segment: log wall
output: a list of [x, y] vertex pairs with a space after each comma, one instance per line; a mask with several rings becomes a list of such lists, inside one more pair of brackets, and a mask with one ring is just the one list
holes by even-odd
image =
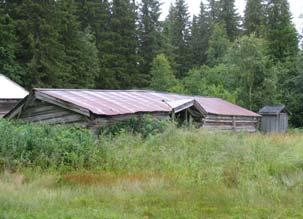
[[[150, 113], [139, 113], [126, 115], [114, 116], [98, 116], [93, 114], [85, 115], [79, 113], [59, 106], [36, 99], [27, 102], [21, 110], [18, 118], [28, 122], [41, 122], [49, 124], [70, 124], [75, 123], [92, 129], [97, 132], [101, 126], [110, 126], [127, 120], [133, 117], [141, 118], [144, 115], [148, 114], [158, 119], [168, 120], [170, 117], [169, 113], [158, 112]], [[209, 114], [201, 115], [191, 109], [188, 112], [197, 124], [198, 122], [198, 127], [217, 130], [228, 130], [237, 131], [254, 132], [258, 131], [259, 117], [231, 116], [222, 116]]]
[[35, 100], [22, 111], [19, 117], [19, 119], [21, 119], [28, 122], [41, 122], [49, 124], [66, 124], [73, 123], [84, 124], [88, 122], [88, 119], [84, 116], [79, 114], [54, 105], [37, 100]]
[[204, 128], [210, 129], [225, 130], [231, 130], [241, 132], [239, 131], [250, 132], [256, 132], [258, 129], [259, 120], [258, 117], [254, 117], [236, 116], [228, 116], [210, 115], [206, 115], [202, 120], [201, 126]]
[[20, 101], [16, 99], [11, 100], [3, 99], [1, 100], [0, 98], [0, 117], [2, 117], [12, 109], [13, 109], [15, 105]]
[[88, 117], [89, 116], [82, 115], [76, 112], [62, 108], [62, 107], [58, 106], [35, 99], [23, 109], [22, 108], [21, 113], [18, 118], [28, 122], [42, 122], [48, 124], [69, 124], [73, 123], [81, 125], [90, 128], [94, 130], [98, 129], [102, 126], [108, 126], [116, 124], [127, 120], [131, 118], [135, 117], [139, 118], [147, 114], [151, 115], [156, 118], [163, 119], [167, 119], [166, 120], [170, 118], [168, 113], [142, 113], [126, 115], [117, 116], [109, 117], [101, 117], [92, 115]]

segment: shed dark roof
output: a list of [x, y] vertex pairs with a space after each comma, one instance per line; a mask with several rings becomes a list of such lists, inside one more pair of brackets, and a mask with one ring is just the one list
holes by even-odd
[[275, 115], [284, 112], [282, 111], [286, 111], [286, 106], [284, 105], [278, 105], [276, 106], [265, 106], [258, 112], [261, 114], [271, 114]]
[[198, 96], [189, 96], [169, 93], [141, 90], [79, 90], [57, 89], [35, 89], [35, 91], [79, 106], [90, 111], [98, 115], [105, 115], [110, 116], [127, 114], [131, 114], [139, 112], [171, 112], [172, 107], [167, 104], [168, 101], [178, 101], [191, 99], [196, 101], [208, 114], [239, 116], [259, 117], [260, 115], [237, 105], [227, 102], [219, 98], [204, 97]]

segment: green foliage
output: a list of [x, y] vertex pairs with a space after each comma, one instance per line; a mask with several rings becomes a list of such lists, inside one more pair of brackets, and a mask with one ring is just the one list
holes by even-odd
[[219, 20], [220, 6], [219, 1], [215, 0], [208, 0], [208, 6], [209, 10], [210, 22], [213, 24], [219, 22]]
[[230, 41], [228, 40], [227, 33], [226, 33], [224, 25], [217, 23], [213, 25], [213, 28], [212, 33], [209, 40], [209, 45], [207, 55], [208, 65], [210, 66], [214, 66], [223, 62], [223, 59], [230, 45]]
[[186, 72], [190, 69], [190, 51], [189, 47], [190, 29], [190, 25], [188, 7], [185, 0], [176, 0], [175, 5], [171, 5], [170, 12], [168, 16], [168, 20], [167, 24], [169, 25], [168, 29], [168, 33], [169, 41], [171, 44], [173, 49], [175, 65], [176, 74], [177, 78], [181, 78], [185, 76]]
[[59, 25], [60, 40], [64, 46], [65, 56], [65, 72], [61, 72], [60, 79], [67, 84], [63, 85], [61, 84], [58, 86], [62, 86], [72, 88], [95, 88], [95, 80], [96, 76], [99, 71], [98, 52], [96, 47], [96, 43], [94, 35], [91, 32], [90, 28], [87, 28], [83, 31], [80, 30], [80, 24], [77, 19], [76, 12], [76, 6], [72, 0], [61, 0], [57, 3], [61, 23]]
[[[93, 55], [94, 59], [91, 59], [90, 62], [95, 62], [91, 67], [95, 69], [95, 81], [91, 83], [90, 87], [94, 86], [96, 88], [112, 88], [117, 86], [117, 81], [116, 81], [114, 73], [110, 67], [111, 63], [110, 63], [112, 51], [113, 44], [111, 25], [111, 3], [107, 0], [92, 0], [88, 1], [84, 0], [76, 0], [75, 2], [77, 6], [77, 18], [80, 23], [80, 27], [81, 31], [85, 33], [89, 30], [90, 37], [90, 42], [95, 42], [96, 48], [92, 48]], [[97, 61], [95, 57], [97, 53]], [[100, 66], [95, 66], [98, 64]], [[97, 52], [95, 51], [97, 48]]]
[[267, 11], [268, 19], [266, 27], [266, 37], [269, 43], [269, 53], [274, 60], [283, 62], [286, 61], [289, 57], [293, 57], [297, 55], [298, 49], [298, 36], [295, 28], [292, 22], [291, 14], [289, 8], [289, 4], [287, 0], [269, 0], [268, 2]]
[[249, 35], [254, 34], [258, 37], [260, 37], [264, 35], [264, 26], [266, 21], [266, 17], [265, 8], [263, 4], [263, 0], [248, 0], [246, 4], [244, 23], [245, 33]]
[[[90, 169], [95, 167], [98, 163], [101, 165], [105, 158], [102, 144], [99, 145], [97, 137], [90, 130], [75, 126], [53, 126], [38, 124], [34, 125], [16, 122], [9, 122], [5, 120], [0, 120], [0, 170], [7, 169], [13, 170], [25, 167], [47, 169], [58, 169], [62, 170], [81, 169]], [[168, 120], [164, 120], [156, 119], [150, 116], [146, 116], [141, 118], [132, 118], [121, 122], [111, 126], [101, 127], [101, 134], [100, 138], [111, 138], [112, 135], [119, 135], [122, 133], [134, 134], [139, 135], [145, 138], [152, 135], [162, 133], [168, 128], [175, 125]]]
[[244, 106], [257, 111], [262, 105], [267, 104], [272, 104], [276, 101], [277, 92], [276, 88], [277, 78], [276, 72], [271, 68], [271, 64], [266, 54], [264, 41], [257, 38], [253, 36], [245, 36], [236, 41], [230, 49], [229, 52], [225, 58], [227, 63], [233, 66], [234, 81], [234, 85], [238, 90], [239, 94], [237, 102]]
[[23, 73], [24, 73], [22, 68], [16, 60], [16, 56], [17, 48], [18, 44], [16, 39], [15, 24], [14, 20], [8, 15], [7, 16], [3, 7], [2, 9], [2, 5], [0, 2], [0, 73], [5, 75], [20, 83], [20, 79], [21, 79]]
[[[17, 63], [20, 64], [25, 73], [21, 71], [14, 76], [12, 75], [13, 79], [21, 75], [21, 81], [23, 85], [29, 88], [36, 87], [71, 87], [75, 88], [82, 87], [94, 87], [94, 80], [99, 67], [94, 38], [89, 31], [81, 31], [79, 23], [77, 19], [74, 1], [43, 1], [39, 2], [27, 0], [20, 3], [20, 4], [13, 1], [8, 1], [1, 4], [6, 4], [5, 11], [14, 21], [16, 28], [16, 39], [19, 44], [15, 54]], [[17, 71], [19, 71], [18, 64], [16, 64]], [[15, 52], [12, 48], [11, 52]]]
[[235, 6], [235, 0], [219, 0], [219, 2], [218, 3], [220, 8], [218, 16], [218, 21], [216, 22], [224, 24], [225, 29], [228, 36], [231, 41], [235, 40], [238, 35], [239, 35], [239, 16], [237, 13]]
[[210, 32], [210, 19], [203, 2], [201, 2], [200, 11], [200, 13], [198, 17], [194, 16], [193, 19], [191, 30], [191, 37], [190, 41], [191, 53], [191, 58], [192, 66], [200, 66], [206, 64], [207, 60], [207, 56], [208, 44]]
[[112, 34], [111, 54], [108, 58], [108, 62], [107, 65], [111, 70], [114, 74], [114, 78], [117, 83], [112, 86], [115, 88], [130, 88], [135, 87], [140, 85], [139, 70], [138, 62], [141, 61], [137, 53], [138, 44], [137, 37], [137, 25], [136, 27], [137, 18], [136, 7], [134, 2], [130, 0], [113, 0], [112, 6], [111, 23], [110, 30]]
[[142, 58], [141, 67], [141, 82], [142, 86], [146, 86], [150, 82], [151, 78], [150, 72], [153, 60], [159, 52], [161, 47], [162, 47], [163, 41], [161, 34], [161, 24], [159, 20], [161, 13], [160, 9], [161, 5], [158, 0], [142, 0], [139, 10], [139, 53]]
[[18, 123], [14, 123], [3, 120], [0, 120], [0, 137], [1, 141], [0, 148], [0, 167], [2, 168], [15, 170], [13, 169], [24, 167], [39, 167], [43, 169], [62, 168], [69, 168], [73, 169], [84, 168], [89, 168], [102, 161], [102, 149], [95, 146], [95, 138], [89, 130], [82, 129], [78, 127], [71, 127], [39, 125], [33, 125]]
[[151, 135], [162, 133], [172, 124], [169, 120], [165, 120], [154, 118], [151, 116], [144, 116], [142, 117], [133, 117], [129, 119], [113, 124], [115, 125], [101, 127], [100, 133], [104, 135], [117, 135], [123, 133], [123, 132], [135, 134], [138, 134], [145, 138]]
[[12, 1], [7, 1], [7, 12], [16, 23], [16, 33], [17, 41], [20, 43], [16, 54], [17, 60], [22, 66], [26, 73], [22, 78], [22, 84], [29, 88], [34, 87], [53, 87], [61, 85], [60, 76], [65, 73], [65, 67], [64, 63], [65, 59], [64, 46], [59, 40], [58, 21], [58, 16], [55, 1], [45, 1], [39, 2], [28, 0], [26, 0], [19, 3]]
[[290, 80], [292, 87], [289, 97], [289, 110], [291, 110], [291, 120], [292, 124], [296, 127], [303, 127], [303, 76], [303, 58], [302, 54], [300, 54], [296, 62], [296, 67], [298, 74], [297, 76]]
[[[211, 0], [201, 3], [200, 12], [191, 22], [186, 0], [177, 0], [172, 3], [169, 13], [165, 21], [159, 21], [161, 5], [160, 0], [144, 0], [140, 1], [128, 0], [56, 0], [44, 1], [24, 0], [20, 1], [8, 0], [0, 0], [0, 74], [4, 74], [29, 89], [37, 87], [76, 88], [120, 89], [147, 88], [182, 93], [217, 96], [257, 111], [263, 104], [284, 103], [299, 116], [292, 116], [291, 122], [297, 126], [303, 124], [301, 120], [302, 108], [300, 102], [300, 85], [301, 66], [298, 62], [298, 35], [292, 22], [287, 0], [248, 0], [243, 21], [243, 28], [239, 26], [239, 18], [235, 6], [235, 0]], [[155, 57], [160, 54], [166, 54], [163, 58]], [[226, 78], [221, 81], [222, 71]], [[211, 68], [207, 69], [203, 65], [207, 65]], [[214, 72], [205, 74], [200, 72]]]
[[[151, 136], [144, 139], [139, 136], [123, 132], [114, 138], [104, 136], [93, 146], [102, 151], [98, 156], [101, 161], [94, 163], [93, 170], [59, 171], [42, 171], [37, 168], [28, 169], [24, 167], [16, 172], [5, 171], [0, 174], [0, 215], [7, 218], [122, 218], [182, 218], [190, 218], [197, 219], [202, 217], [217, 218], [301, 218], [303, 212], [301, 207], [303, 202], [301, 195], [302, 188], [303, 154], [302, 143], [303, 139], [302, 132], [297, 130], [290, 134], [276, 135], [251, 134], [223, 132], [217, 133], [204, 130], [195, 130], [177, 129], [170, 127], [160, 134]], [[26, 135], [30, 135], [31, 128], [27, 127], [28, 131], [23, 135], [11, 131], [10, 139], [21, 144], [21, 140], [27, 139]], [[64, 139], [79, 139], [78, 129], [73, 129]], [[49, 135], [44, 135], [44, 131], [35, 132], [36, 136], [45, 136], [52, 143], [52, 139], [57, 137], [51, 131]], [[53, 147], [42, 148], [37, 145], [41, 151], [50, 150]], [[0, 146], [5, 141], [2, 134]], [[59, 150], [59, 145], [50, 145]], [[83, 149], [82, 154], [90, 154]], [[17, 131], [24, 132], [20, 126]], [[10, 128], [9, 123], [4, 125]], [[84, 139], [82, 145], [86, 144]]]
[[174, 90], [179, 86], [178, 81], [175, 77], [169, 62], [166, 57], [165, 55], [161, 54], [155, 57], [152, 65], [151, 72], [152, 77], [150, 87], [153, 89], [160, 91], [170, 91]]
[[229, 90], [233, 84], [228, 84], [231, 80], [230, 75], [231, 77], [231, 72], [229, 67], [225, 65], [219, 65], [212, 68], [207, 66], [203, 66], [199, 68], [191, 70], [188, 75], [183, 81], [185, 91], [189, 94], [206, 96], [219, 97], [228, 101], [235, 103], [236, 101], [237, 93]]

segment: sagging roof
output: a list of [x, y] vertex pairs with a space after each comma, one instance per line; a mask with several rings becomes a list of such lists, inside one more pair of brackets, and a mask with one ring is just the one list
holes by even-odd
[[287, 112], [286, 106], [284, 105], [278, 105], [276, 106], [265, 106], [261, 109], [260, 109], [259, 113], [263, 115], [265, 114], [272, 115], [276, 115], [283, 112]]
[[28, 93], [23, 87], [22, 87], [5, 76], [0, 74], [0, 99], [22, 99], [29, 94]]
[[99, 116], [113, 116], [138, 113], [151, 112], [171, 112], [178, 109], [183, 105], [189, 107], [193, 105], [197, 106], [207, 114], [235, 116], [260, 117], [260, 115], [236, 105], [225, 101], [219, 98], [204, 97], [198, 96], [189, 96], [169, 93], [141, 90], [94, 90], [72, 89], [34, 89], [33, 92], [37, 99], [42, 99], [45, 101], [49, 101], [54, 104], [65, 103], [74, 108], [78, 107], [80, 113], [87, 114], [92, 113]]

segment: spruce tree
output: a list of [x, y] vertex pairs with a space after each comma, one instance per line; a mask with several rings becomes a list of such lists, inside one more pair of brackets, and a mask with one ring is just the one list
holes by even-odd
[[19, 83], [23, 84], [21, 78], [23, 75], [23, 70], [16, 60], [16, 55], [18, 44], [16, 38], [15, 27], [16, 29], [15, 23], [11, 17], [6, 13], [5, 8], [5, 3], [0, 1], [0, 74], [3, 74], [18, 82]]
[[111, 53], [107, 60], [106, 66], [111, 69], [114, 74], [114, 84], [111, 86], [114, 88], [131, 88], [140, 86], [141, 82], [139, 76], [139, 67], [138, 63], [141, 61], [137, 51], [138, 51], [138, 40], [137, 21], [136, 6], [134, 1], [126, 0], [113, 0], [112, 6], [111, 25], [111, 35], [112, 39], [111, 48]]
[[175, 5], [171, 4], [169, 9], [169, 13], [165, 20], [162, 23], [161, 21], [161, 26], [162, 32], [161, 30], [162, 41], [162, 45], [160, 49], [162, 53], [166, 55], [167, 59], [169, 59], [171, 66], [172, 64], [173, 69], [175, 69], [175, 58], [176, 56], [174, 50], [175, 49], [172, 42], [172, 30], [173, 26], [172, 24], [174, 12], [174, 6]]
[[244, 24], [245, 33], [249, 35], [254, 34], [258, 37], [259, 37], [263, 34], [264, 30], [264, 26], [266, 17], [264, 5], [263, 4], [264, 0], [247, 0], [246, 7], [245, 11]]
[[58, 41], [59, 35], [56, 27], [59, 17], [56, 11], [56, 1], [35, 1], [31, 0], [17, 1], [8, 0], [6, 2], [7, 12], [16, 23], [16, 34], [19, 44], [16, 56], [18, 62], [26, 72], [23, 78], [22, 78], [24, 86], [28, 88], [35, 87], [45, 87], [60, 85], [60, 74], [65, 71], [64, 55], [64, 46]]
[[231, 41], [235, 40], [236, 38], [239, 34], [239, 16], [237, 13], [235, 6], [235, 0], [220, 0], [219, 3], [220, 10], [219, 13], [218, 18], [218, 22], [224, 24], [226, 29], [226, 32], [228, 36]]
[[99, 59], [100, 65], [100, 70], [96, 80], [96, 84], [98, 88], [110, 88], [117, 87], [117, 83], [114, 71], [111, 67], [112, 53], [112, 47], [114, 46], [114, 42], [112, 38], [113, 34], [111, 26], [111, 3], [107, 0], [101, 0], [100, 5], [101, 3], [100, 18], [99, 16], [100, 21], [99, 23], [100, 25], [98, 30], [96, 30], [96, 42], [98, 50]]
[[214, 66], [223, 62], [223, 59], [230, 45], [230, 41], [229, 40], [224, 25], [220, 24], [214, 24], [213, 26], [213, 30], [209, 40], [209, 46], [207, 54], [207, 59], [208, 65], [213, 67]]
[[177, 77], [180, 78], [184, 77], [190, 67], [190, 51], [189, 47], [190, 27], [189, 15], [188, 11], [188, 7], [184, 0], [177, 0], [174, 6], [171, 8], [169, 16], [169, 25], [170, 25], [169, 29], [170, 33], [169, 32], [170, 41], [174, 49], [175, 58], [174, 56], [176, 72]]
[[65, 83], [60, 86], [75, 88], [95, 88], [95, 79], [99, 69], [98, 55], [94, 36], [91, 32], [90, 28], [88, 27], [83, 31], [81, 30], [80, 25], [77, 19], [76, 12], [76, 6], [72, 0], [59, 0], [57, 1], [60, 20], [59, 27], [60, 38], [60, 42], [64, 45], [65, 57], [65, 74], [60, 75], [60, 79]]
[[153, 60], [158, 52], [159, 53], [160, 49], [162, 45], [161, 32], [161, 24], [159, 20], [160, 14], [161, 14], [160, 9], [160, 2], [157, 0], [143, 0], [140, 6], [139, 21], [139, 53], [142, 58], [141, 66], [140, 71], [141, 69], [141, 78], [142, 82], [141, 86], [147, 86], [150, 80], [150, 71]]
[[269, 52], [272, 58], [276, 61], [280, 61], [284, 62], [288, 59], [296, 56], [298, 51], [298, 38], [296, 30], [291, 20], [291, 14], [289, 9], [289, 5], [287, 0], [268, 0], [267, 6], [267, 10], [268, 18], [266, 26], [267, 34], [267, 38], [269, 45]]
[[205, 7], [202, 1], [200, 7], [200, 13], [198, 17], [194, 16], [193, 19], [191, 30], [191, 38], [190, 42], [191, 50], [191, 56], [192, 66], [200, 66], [204, 64], [206, 64], [207, 58], [208, 43], [210, 32], [210, 22], [209, 24], [210, 19], [208, 13], [205, 8]]
[[101, 16], [102, 18], [102, 0], [74, 0], [74, 1], [77, 6], [76, 14], [80, 23], [81, 29], [82, 30], [84, 31], [87, 27], [91, 27], [93, 32], [97, 32], [100, 26], [102, 21]]
[[152, 75], [150, 87], [152, 89], [160, 91], [170, 91], [174, 90], [178, 83], [177, 79], [176, 79], [170, 64], [168, 60], [165, 56], [164, 54], [158, 54], [153, 61], [151, 71], [151, 75]]
[[220, 6], [218, 1], [216, 0], [208, 0], [208, 8], [209, 18], [211, 23], [215, 23], [218, 22], [220, 10]]
[[114, 73], [111, 68], [108, 60], [110, 59], [111, 55], [112, 45], [113, 41], [111, 37], [111, 3], [107, 0], [76, 0], [78, 7], [77, 11], [78, 19], [81, 25], [81, 30], [84, 31], [89, 27], [96, 39], [96, 46], [98, 50], [98, 59], [100, 66], [99, 71], [96, 76], [95, 83], [97, 88], [111, 88], [115, 83]]

